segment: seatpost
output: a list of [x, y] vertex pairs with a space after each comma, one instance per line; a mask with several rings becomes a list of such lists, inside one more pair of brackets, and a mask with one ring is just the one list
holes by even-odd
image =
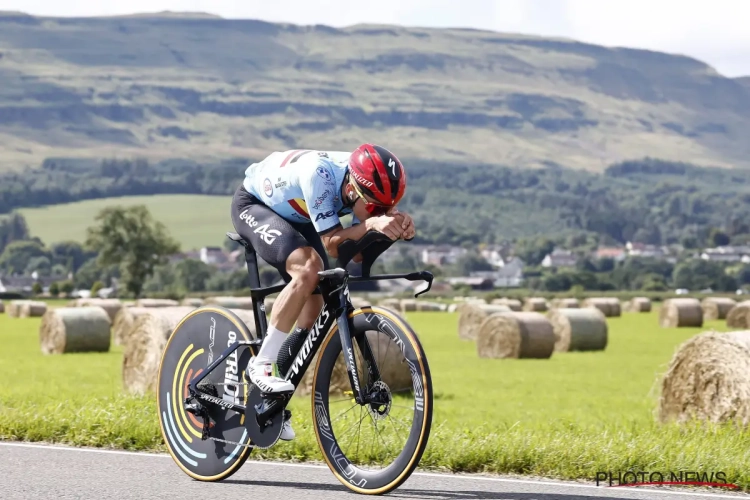
[[[257, 289], [261, 287], [259, 272], [257, 264], [257, 255], [253, 248], [248, 245], [245, 248], [245, 257], [251, 288]], [[258, 339], [264, 338], [267, 327], [267, 323], [263, 301], [265, 299], [257, 300], [253, 298], [253, 307], [256, 330], [256, 335]]]

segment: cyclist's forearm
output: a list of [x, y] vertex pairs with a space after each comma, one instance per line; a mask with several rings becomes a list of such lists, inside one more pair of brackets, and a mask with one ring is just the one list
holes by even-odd
[[355, 240], [355, 241], [361, 239], [367, 232], [367, 226], [363, 221], [362, 223], [354, 225], [348, 228], [343, 228], [338, 231], [334, 232], [334, 234], [328, 238], [324, 238], [324, 243], [329, 254], [333, 257], [338, 257], [338, 246], [348, 239]]

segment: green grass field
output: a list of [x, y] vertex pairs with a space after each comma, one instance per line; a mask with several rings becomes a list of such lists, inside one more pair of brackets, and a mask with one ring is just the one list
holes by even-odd
[[117, 205], [129, 206], [145, 204], [154, 217], [166, 225], [170, 234], [181, 244], [183, 251], [200, 248], [204, 246], [222, 246], [226, 231], [234, 231], [230, 215], [231, 196], [179, 195], [154, 195], [111, 198], [55, 205], [47, 207], [20, 209], [26, 219], [32, 236], [37, 236], [47, 244], [68, 240], [83, 242], [86, 236], [86, 229], [95, 223], [94, 217], [102, 209]]
[[[724, 322], [708, 322], [703, 328], [663, 329], [657, 326], [657, 312], [609, 318], [609, 344], [605, 352], [577, 353], [555, 353], [550, 360], [516, 360], [478, 359], [474, 344], [457, 339], [457, 315], [444, 313], [409, 313], [408, 318], [423, 342], [431, 368], [436, 395], [432, 435], [420, 467], [455, 471], [529, 474], [554, 478], [593, 480], [596, 471], [672, 471], [725, 472], [727, 480], [750, 489], [750, 433], [731, 426], [662, 426], [654, 420], [660, 388], [657, 381], [680, 343], [705, 329], [726, 330]], [[0, 439], [56, 442], [140, 450], [164, 450], [153, 398], [130, 398], [121, 393], [120, 367], [122, 356], [119, 346], [105, 354], [73, 354], [46, 357], [40, 353], [38, 337], [39, 319], [12, 319], [0, 314], [0, 335], [4, 344], [0, 354]], [[253, 451], [253, 457], [298, 460], [322, 460], [312, 429], [309, 399], [296, 397], [291, 403], [297, 439], [291, 443], [280, 443], [266, 451]]]

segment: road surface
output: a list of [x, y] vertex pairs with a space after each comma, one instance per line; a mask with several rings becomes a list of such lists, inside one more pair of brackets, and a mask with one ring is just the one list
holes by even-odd
[[[203, 500], [236, 499], [271, 500], [367, 498], [351, 492], [336, 480], [326, 466], [316, 465], [247, 461], [239, 471], [223, 482], [209, 483], [194, 481], [182, 472], [168, 455], [4, 442], [0, 442], [0, 496], [3, 500], [52, 498], [90, 500], [115, 499], [120, 500], [141, 499], [198, 499]], [[388, 496], [395, 498], [438, 500], [490, 499], [503, 500], [645, 499], [652, 500], [695, 500], [701, 498], [750, 499], [750, 495], [739, 494], [719, 489], [709, 493], [695, 491], [685, 492], [652, 487], [624, 488], [597, 487], [592, 483], [573, 483], [491, 476], [414, 473], [409, 480]]]

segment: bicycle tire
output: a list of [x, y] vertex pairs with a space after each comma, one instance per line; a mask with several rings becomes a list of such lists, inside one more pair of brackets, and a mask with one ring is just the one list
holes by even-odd
[[[168, 339], [162, 354], [157, 383], [157, 410], [162, 436], [170, 455], [181, 469], [189, 476], [197, 480], [213, 482], [228, 478], [244, 464], [252, 451], [252, 447], [223, 443], [212, 440], [201, 440], [202, 421], [185, 411], [182, 402], [187, 395], [187, 382], [194, 378], [225, 350], [235, 340], [253, 340], [252, 332], [236, 314], [222, 306], [204, 306], [188, 313], [177, 325]], [[244, 415], [234, 414], [224, 419], [226, 410], [214, 407], [209, 411], [215, 422], [212, 433], [221, 434], [220, 438], [250, 445], [244, 425]], [[237, 381], [242, 381], [242, 358], [249, 358], [249, 353], [241, 347], [235, 351], [236, 357], [230, 356], [219, 365], [203, 380], [227, 382], [234, 369], [237, 375]], [[244, 404], [247, 395], [239, 392], [239, 386], [224, 386], [223, 393], [216, 396], [235, 398], [237, 403]], [[213, 330], [213, 343], [211, 343], [211, 330]]]
[[[431, 427], [433, 407], [433, 390], [429, 366], [423, 349], [415, 332], [397, 313], [381, 307], [369, 306], [350, 312], [352, 336], [375, 331], [388, 335], [394, 342], [400, 342], [402, 353], [407, 361], [415, 396], [414, 415], [405, 446], [390, 465], [379, 471], [370, 471], [357, 466], [345, 455], [340, 444], [337, 440], [329, 404], [331, 376], [337, 359], [342, 350], [338, 328], [335, 323], [321, 347], [319, 360], [315, 368], [313, 379], [312, 410], [313, 426], [320, 449], [329, 468], [337, 479], [351, 490], [363, 494], [382, 494], [392, 491], [406, 481], [417, 467], [427, 445]], [[359, 442], [356, 455], [359, 455]]]

